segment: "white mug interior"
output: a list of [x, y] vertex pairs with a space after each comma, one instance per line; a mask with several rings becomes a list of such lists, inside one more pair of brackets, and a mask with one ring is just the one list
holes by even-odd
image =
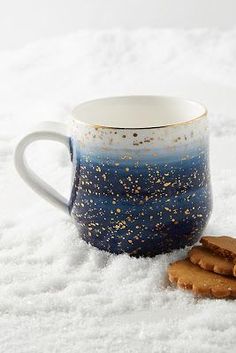
[[73, 117], [78, 121], [85, 124], [108, 127], [121, 128], [144, 128], [168, 126], [188, 122], [197, 119], [206, 115], [207, 111], [203, 105], [194, 101], [180, 98], [164, 96], [123, 96], [119, 97], [113, 97], [97, 99], [80, 104], [72, 112]]

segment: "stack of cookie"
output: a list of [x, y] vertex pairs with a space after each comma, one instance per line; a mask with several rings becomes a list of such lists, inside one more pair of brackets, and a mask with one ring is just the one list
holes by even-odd
[[181, 260], [171, 264], [168, 268], [168, 274], [170, 282], [174, 283], [179, 287], [191, 290], [196, 294], [209, 297], [222, 298], [236, 298], [236, 239], [231, 237], [225, 236], [218, 237], [212, 236], [205, 236], [200, 241], [203, 246], [195, 246], [189, 251], [187, 259]]

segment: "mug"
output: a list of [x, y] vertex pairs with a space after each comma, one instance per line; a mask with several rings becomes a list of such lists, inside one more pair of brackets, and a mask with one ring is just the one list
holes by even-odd
[[[80, 104], [73, 110], [70, 134], [64, 124], [52, 122], [43, 123], [35, 130], [31, 132], [20, 141], [15, 152], [15, 166], [22, 178], [41, 196], [71, 216], [75, 222], [80, 236], [87, 242], [99, 249], [118, 254], [123, 253], [138, 256], [152, 256], [190, 245], [198, 240], [210, 216], [212, 205], [209, 165], [208, 124], [206, 108], [199, 103], [179, 98], [160, 96], [125, 96], [98, 99]], [[70, 152], [73, 168], [73, 178], [71, 195], [68, 201], [32, 171], [26, 162], [24, 153], [27, 146], [35, 140], [54, 140], [65, 144]]]

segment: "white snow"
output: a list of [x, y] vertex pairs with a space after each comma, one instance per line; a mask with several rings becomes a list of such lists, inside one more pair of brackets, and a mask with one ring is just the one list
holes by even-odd
[[[223, 353], [234, 350], [236, 343], [236, 302], [228, 300], [195, 299], [191, 293], [171, 288], [167, 282], [166, 271], [168, 263], [186, 255], [186, 249], [148, 259], [136, 259], [123, 255], [117, 256], [98, 251], [79, 239], [71, 220], [34, 194], [17, 176], [13, 164], [13, 150], [18, 137], [33, 124], [43, 120], [67, 122], [71, 108], [79, 102], [97, 97], [123, 94], [164, 94], [184, 96], [201, 101], [208, 106], [211, 123], [211, 163], [214, 198], [214, 212], [205, 233], [212, 234], [230, 234], [236, 237], [236, 156], [236, 30], [221, 31], [215, 30], [142, 30], [132, 31], [81, 31], [67, 36], [34, 43], [20, 50], [0, 53], [0, 192], [1, 208], [0, 231], [0, 353], [73, 353], [77, 352], [168, 353]], [[35, 143], [28, 154], [33, 168], [68, 197], [70, 180], [70, 164], [66, 152], [62, 146], [51, 143]]]

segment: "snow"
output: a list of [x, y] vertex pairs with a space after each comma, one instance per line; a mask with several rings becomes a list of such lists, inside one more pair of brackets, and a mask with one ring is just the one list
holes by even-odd
[[[0, 351], [4, 353], [73, 353], [78, 352], [167, 353], [221, 353], [233, 350], [236, 343], [236, 307], [234, 301], [194, 298], [191, 293], [178, 290], [169, 286], [166, 274], [167, 264], [186, 255], [187, 248], [150, 259], [137, 259], [122, 255], [117, 256], [108, 254], [91, 247], [78, 238], [75, 228], [69, 218], [33, 193], [18, 177], [13, 166], [13, 152], [16, 141], [31, 125], [43, 120], [67, 122], [71, 108], [85, 100], [105, 96], [131, 94], [163, 94], [183, 96], [201, 101], [208, 106], [211, 123], [211, 165], [214, 196], [214, 209], [206, 234], [230, 234], [236, 237], [236, 164], [234, 151], [236, 147], [236, 30], [155, 30], [144, 29], [133, 31], [82, 31], [66, 36], [38, 42], [16, 51], [0, 53], [0, 192], [1, 208], [0, 231]], [[63, 147], [53, 143], [34, 143], [28, 154], [32, 167], [59, 190], [68, 196], [71, 177], [69, 159]]]

